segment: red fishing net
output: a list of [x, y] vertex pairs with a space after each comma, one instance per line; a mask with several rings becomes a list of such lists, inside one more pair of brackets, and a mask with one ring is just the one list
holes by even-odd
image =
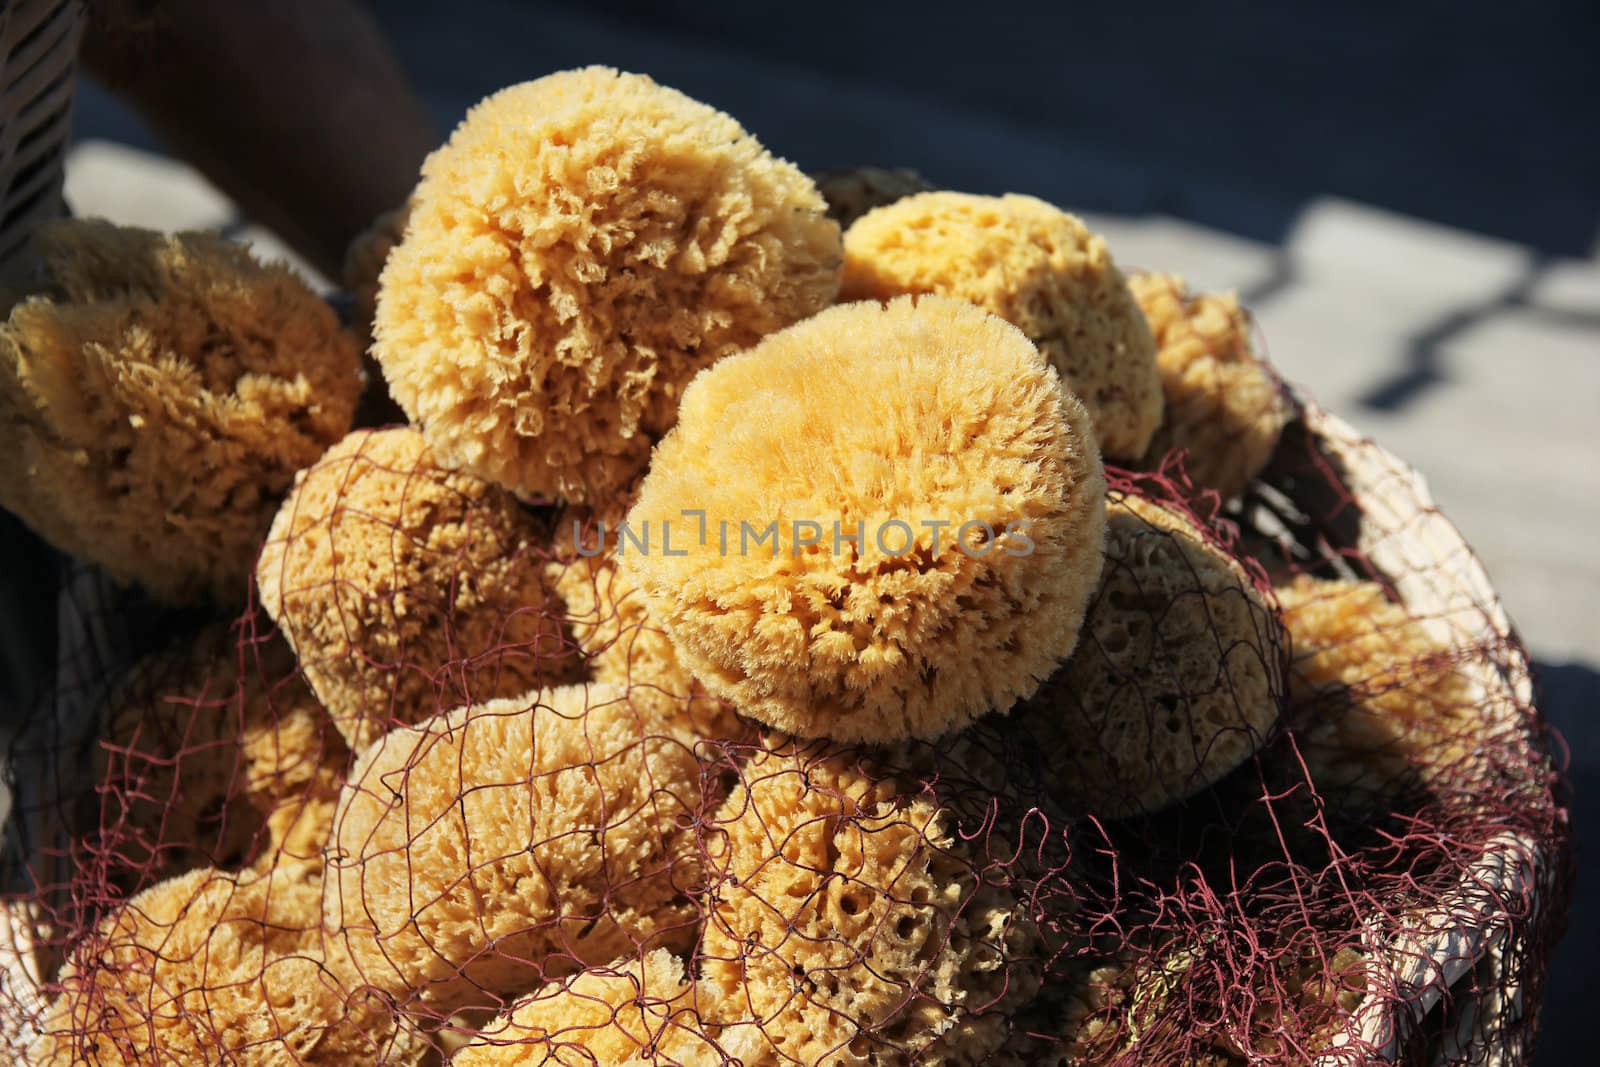
[[1075, 655], [1024, 705], [933, 741], [859, 747], [790, 739], [759, 729], [701, 692], [592, 536], [609, 516], [533, 509], [433, 468], [413, 450], [335, 449], [308, 521], [275, 528], [263, 603], [229, 624], [158, 611], [81, 572], [60, 598], [61, 655], [5, 753], [10, 797], [0, 949], [0, 1042], [12, 1061], [37, 1063], [462, 1064], [1091, 1064], [1518, 1063], [1531, 1050], [1544, 967], [1568, 900], [1569, 840], [1558, 760], [1531, 698], [1527, 658], [1474, 558], [1407, 468], [1311, 406], [1290, 423], [1269, 467], [1232, 506], [1190, 485], [1178, 454], [1154, 473], [1113, 472], [1106, 568]]

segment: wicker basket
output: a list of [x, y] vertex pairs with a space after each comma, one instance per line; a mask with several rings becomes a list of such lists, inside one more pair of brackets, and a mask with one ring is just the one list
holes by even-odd
[[61, 214], [63, 165], [68, 144], [78, 48], [82, 27], [82, 0], [9, 0], [0, 7], [0, 166], [0, 282], [12, 277], [36, 223]]

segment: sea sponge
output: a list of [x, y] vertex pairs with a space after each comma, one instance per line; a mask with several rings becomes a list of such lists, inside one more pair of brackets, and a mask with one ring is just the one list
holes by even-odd
[[38, 1067], [68, 1067], [75, 1064], [120, 1065], [225, 1063], [265, 1067], [300, 1065], [420, 1064], [428, 1048], [425, 1039], [396, 1016], [389, 999], [352, 981], [320, 953], [320, 886], [298, 867], [292, 876], [234, 875], [202, 868], [149, 888], [112, 913], [75, 953], [62, 972], [61, 991], [48, 1009], [27, 1062]]
[[348, 430], [361, 387], [358, 351], [329, 308], [285, 267], [259, 265], [242, 246], [201, 232], [169, 236], [93, 220], [45, 223], [35, 240], [47, 279], [41, 292], [14, 306], [0, 333], [0, 502], [52, 544], [99, 565], [118, 582], [136, 583], [163, 601], [243, 601], [251, 562], [279, 499], [297, 472]]
[[423, 429], [442, 460], [527, 494], [556, 494], [574, 502], [597, 499], [643, 469], [653, 440], [673, 425], [680, 391], [700, 368], [830, 304], [838, 288], [839, 234], [810, 178], [768, 153], [731, 118], [645, 77], [592, 66], [505, 89], [476, 105], [449, 141], [426, 161], [404, 238], [391, 254], [380, 281], [373, 347], [396, 400]]
[[1282, 637], [1273, 613], [1245, 571], [1185, 517], [1172, 510], [1132, 495], [1112, 498], [1106, 537], [1105, 568], [1076, 653], [1025, 707], [1026, 721], [1049, 752], [1047, 765], [1057, 768], [1057, 794], [1070, 808], [1118, 818], [1153, 811], [1211, 785], [1251, 756], [1261, 745], [1280, 713]]
[[319, 703], [296, 673], [290, 651], [278, 640], [241, 645], [224, 626], [211, 626], [177, 649], [141, 660], [111, 699], [105, 738], [97, 754], [97, 780], [103, 783], [94, 821], [111, 838], [118, 863], [144, 876], [151, 869], [184, 869], [205, 865], [235, 867], [255, 853], [254, 865], [265, 870], [282, 861], [317, 859], [328, 837], [349, 751]]
[[991, 197], [940, 191], [913, 195], [862, 216], [845, 234], [841, 300], [886, 299], [898, 294], [935, 293], [971, 302], [1019, 327], [1058, 371], [1066, 385], [1087, 407], [1102, 451], [1108, 457], [1131, 459], [1143, 455], [1162, 417], [1162, 390], [1152, 333], [1103, 240], [1077, 218], [1033, 197], [1014, 195]]
[[1172, 449], [1187, 449], [1186, 470], [1198, 484], [1216, 490], [1225, 500], [1237, 497], [1270, 460], [1290, 413], [1288, 404], [1268, 366], [1252, 351], [1250, 319], [1233, 294], [1190, 293], [1183, 279], [1176, 275], [1135, 273], [1128, 283], [1154, 334], [1165, 404], [1162, 421], [1140, 465], [1154, 470]]
[[381, 273], [392, 250], [403, 238], [410, 211], [409, 202], [379, 216], [364, 230], [353, 239], [347, 248], [341, 272], [341, 283], [352, 299], [352, 319], [358, 335], [370, 341], [372, 326], [376, 311]]
[[1298, 747], [1313, 784], [1324, 797], [1358, 809], [1392, 804], [1394, 796], [1410, 786], [1440, 784], [1476, 749], [1483, 732], [1481, 704], [1471, 683], [1460, 671], [1460, 658], [1402, 606], [1389, 600], [1381, 586], [1369, 581], [1326, 580], [1300, 575], [1276, 590], [1294, 652], [1289, 691], [1298, 716], [1309, 718], [1298, 737]]
[[414, 990], [432, 1010], [496, 1006], [494, 997], [521, 994], [544, 978], [612, 960], [644, 946], [682, 949], [694, 940], [697, 913], [686, 893], [700, 878], [691, 820], [700, 802], [698, 763], [685, 743], [653, 728], [614, 686], [572, 686], [464, 707], [412, 728], [393, 731], [360, 756], [341, 797], [328, 858], [325, 911], [366, 980], [400, 996]]
[[740, 770], [741, 781], [704, 831], [713, 888], [699, 957], [717, 1022], [743, 1029], [753, 1026], [765, 1048], [752, 1062], [823, 1064], [976, 1064], [1004, 1043], [1010, 1014], [1038, 991], [1041, 965], [1035, 928], [1001, 870], [978, 870], [927, 795], [904, 791], [859, 753], [774, 738], [752, 754]]
[[969, 305], [935, 296], [834, 307], [706, 370], [686, 392], [679, 425], [658, 447], [627, 524], [635, 534], [656, 537], [653, 551], [633, 551], [618, 539], [622, 576], [645, 591], [651, 615], [665, 625], [681, 661], [709, 691], [752, 717], [796, 735], [880, 741], [942, 733], [1029, 694], [1071, 650], [1100, 567], [1105, 482], [1086, 413], [1018, 330]]
[[451, 1061], [453, 1067], [516, 1067], [534, 1062], [565, 1067], [640, 1067], [667, 1063], [689, 1067], [721, 1067], [733, 1061], [756, 1067], [762, 1063], [752, 1027], [734, 1027], [718, 1042], [719, 1028], [710, 1019], [704, 991], [686, 976], [682, 960], [662, 948], [635, 959], [621, 959], [606, 967], [584, 971], [567, 981], [546, 986], [491, 1023]]
[[574, 657], [561, 632], [559, 611], [548, 606], [543, 571], [550, 555], [536, 523], [508, 492], [473, 476], [440, 468], [420, 433], [410, 428], [352, 432], [299, 477], [274, 521], [256, 568], [262, 604], [292, 645], [308, 681], [356, 752], [394, 723], [408, 724], [460, 703], [519, 694], [542, 682], [564, 680]]
[[563, 603], [565, 625], [584, 657], [587, 680], [622, 687], [636, 707], [648, 710], [663, 722], [683, 728], [686, 738], [736, 738], [748, 731], [728, 705], [708, 695], [681, 663], [665, 630], [650, 617], [644, 594], [619, 572], [616, 554], [630, 496], [623, 495], [601, 508], [570, 506], [557, 517], [554, 560], [547, 567], [547, 580]]
[[870, 166], [854, 166], [834, 169], [813, 174], [817, 186], [827, 205], [828, 215], [846, 229], [869, 211], [895, 202], [907, 196], [932, 190], [933, 186], [916, 171], [904, 169], [887, 169]]

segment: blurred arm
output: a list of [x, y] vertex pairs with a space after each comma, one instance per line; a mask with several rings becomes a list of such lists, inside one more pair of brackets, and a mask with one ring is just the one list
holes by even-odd
[[[337, 280], [346, 245], [378, 215], [399, 205], [413, 189], [421, 162], [437, 140], [417, 97], [370, 11], [353, 0], [277, 0], [262, 4], [212, 0], [156, 0], [144, 15], [90, 19], [82, 52], [87, 69], [137, 109], [173, 152], [197, 167], [236, 202], [247, 216], [278, 233], [329, 277]], [[112, 9], [141, 6], [124, 2], [107, 5]]]

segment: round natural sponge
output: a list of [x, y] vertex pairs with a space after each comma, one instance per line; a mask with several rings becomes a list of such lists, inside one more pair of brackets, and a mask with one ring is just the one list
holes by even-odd
[[689, 1067], [719, 1067], [736, 1062], [758, 1067], [760, 1047], [749, 1027], [731, 1027], [725, 1036], [711, 1019], [706, 993], [687, 977], [680, 959], [664, 949], [655, 949], [640, 958], [619, 960], [608, 966], [590, 969], [563, 983], [549, 984], [493, 1021], [451, 1061], [453, 1067], [520, 1067], [531, 1062], [562, 1067], [644, 1067], [667, 1063]]
[[1389, 600], [1381, 586], [1367, 581], [1324, 580], [1302, 575], [1276, 590], [1294, 652], [1289, 689], [1298, 714], [1309, 717], [1297, 742], [1313, 784], [1324, 796], [1358, 808], [1389, 802], [1408, 787], [1440, 784], [1476, 749], [1483, 730], [1481, 703], [1472, 684], [1460, 671], [1461, 658], [1402, 606]]
[[1115, 818], [1153, 811], [1211, 785], [1249, 758], [1261, 745], [1278, 717], [1282, 691], [1281, 662], [1282, 637], [1274, 614], [1244, 570], [1185, 516], [1139, 497], [1115, 497], [1110, 504], [1103, 575], [1084, 626], [1084, 636], [1072, 658], [1030, 701], [1024, 713], [1049, 753], [1047, 765], [1057, 769], [1057, 793], [1069, 807]]
[[387, 997], [351, 981], [320, 952], [320, 890], [315, 878], [228, 874], [201, 868], [143, 891], [109, 916], [70, 958], [61, 975], [61, 991], [48, 1009], [27, 1062], [42, 1067], [208, 1063], [251, 1065], [408, 1065], [424, 1063], [427, 1041], [396, 1016]]
[[644, 467], [652, 441], [672, 425], [682, 388], [699, 368], [831, 303], [838, 285], [839, 233], [813, 183], [792, 165], [773, 157], [730, 117], [642, 76], [597, 67], [560, 73], [501, 91], [474, 107], [452, 138], [425, 163], [405, 234], [383, 270], [376, 313], [374, 350], [397, 402], [421, 425], [443, 460], [529, 495], [554, 493], [574, 501], [597, 498]]
[[682, 949], [694, 940], [696, 911], [686, 893], [700, 878], [691, 821], [700, 801], [698, 763], [684, 741], [657, 730], [613, 686], [571, 686], [457, 709], [414, 728], [393, 731], [360, 756], [340, 801], [328, 862], [325, 913], [366, 981], [402, 996], [413, 991], [433, 1010], [497, 1005], [496, 997], [520, 994], [548, 976], [610, 961], [643, 945]]
[[939, 191], [910, 196], [864, 215], [847, 230], [841, 300], [886, 299], [897, 294], [936, 293], [971, 302], [1021, 328], [1088, 409], [1102, 450], [1107, 457], [1130, 459], [1142, 456], [1162, 417], [1162, 391], [1151, 332], [1102, 238], [1090, 232], [1079, 219], [1031, 196], [990, 197]]
[[111, 699], [105, 740], [97, 753], [97, 780], [102, 783], [95, 821], [114, 850], [118, 866], [146, 875], [152, 867], [167, 870], [208, 866], [235, 867], [252, 858], [260, 870], [286, 860], [317, 860], [331, 830], [333, 814], [349, 752], [327, 715], [296, 672], [293, 658], [280, 641], [240, 644], [225, 627], [212, 626], [172, 651], [141, 660]]
[[1154, 334], [1165, 404], [1162, 421], [1140, 465], [1153, 470], [1175, 448], [1187, 449], [1186, 469], [1195, 482], [1219, 492], [1226, 500], [1237, 496], [1269, 462], [1290, 414], [1288, 404], [1268, 366], [1252, 351], [1250, 319], [1233, 294], [1191, 294], [1182, 278], [1176, 275], [1135, 273], [1128, 283]]
[[1036, 931], [1001, 870], [977, 870], [946, 825], [946, 815], [923, 794], [905, 791], [855, 753], [775, 740], [743, 764], [741, 781], [705, 829], [713, 892], [699, 955], [718, 1022], [755, 1033], [763, 1054], [744, 1062], [856, 1064], [977, 1064], [1005, 1043], [1011, 1014], [1038, 992], [1041, 968]]
[[35, 239], [46, 277], [42, 292], [14, 306], [0, 333], [0, 503], [59, 548], [98, 564], [117, 581], [138, 584], [163, 601], [243, 601], [251, 562], [276, 505], [296, 473], [348, 430], [361, 386], [357, 347], [326, 305], [285, 267], [259, 265], [242, 246], [207, 234], [166, 235], [93, 221], [64, 221], [43, 225]]
[[536, 523], [508, 492], [473, 476], [440, 468], [418, 431], [400, 428], [351, 433], [301, 475], [279, 511], [256, 567], [262, 604], [295, 649], [303, 672], [354, 751], [358, 751], [394, 723], [411, 723], [463, 702], [517, 695], [542, 682], [562, 680], [573, 656], [561, 633], [559, 611], [548, 606], [543, 570], [551, 557]]
[[1105, 482], [1086, 413], [1019, 330], [969, 305], [936, 297], [836, 306], [708, 369], [687, 390], [678, 428], [658, 447], [627, 524], [636, 533], [657, 538], [648, 553], [618, 542], [622, 575], [645, 591], [652, 616], [664, 623], [681, 660], [701, 683], [745, 714], [796, 735], [879, 741], [940, 734], [1030, 694], [1071, 650], [1100, 568]]

